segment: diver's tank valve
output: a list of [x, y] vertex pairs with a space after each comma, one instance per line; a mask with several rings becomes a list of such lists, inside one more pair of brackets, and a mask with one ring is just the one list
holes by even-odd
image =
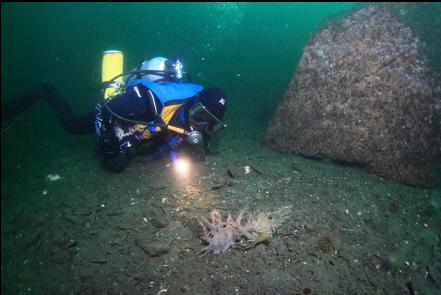
[[177, 58], [174, 65], [175, 70], [176, 74], [176, 78], [180, 80], [181, 78], [182, 80], [183, 74], [183, 65], [180, 59], [178, 58]]

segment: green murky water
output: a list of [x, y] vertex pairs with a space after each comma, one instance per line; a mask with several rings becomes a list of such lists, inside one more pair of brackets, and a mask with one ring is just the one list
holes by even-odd
[[[254, 159], [249, 153], [235, 154], [238, 142], [228, 142], [239, 129], [247, 139], [242, 144], [251, 146], [243, 150], [252, 151], [254, 145], [258, 146], [262, 135], [273, 112], [281, 100], [309, 38], [328, 19], [344, 14], [360, 5], [356, 3], [218, 3], [1, 3], [1, 102], [8, 101], [22, 94], [45, 79], [52, 81], [60, 90], [77, 115], [90, 111], [99, 98], [96, 88], [100, 79], [101, 53], [106, 50], [117, 49], [124, 52], [125, 70], [133, 67], [141, 60], [155, 56], [182, 57], [185, 69], [195, 81], [208, 86], [217, 86], [225, 90], [230, 99], [226, 120], [229, 126], [219, 137], [217, 151], [221, 153], [224, 147], [228, 155], [242, 165], [241, 159]], [[78, 168], [72, 163], [93, 163], [96, 159], [93, 150], [96, 144], [95, 136], [71, 136], [64, 133], [48, 106], [43, 103], [38, 103], [16, 120], [2, 124], [2, 294], [51, 294], [55, 293], [90, 294], [127, 290], [158, 294], [168, 291], [155, 280], [161, 276], [150, 278], [150, 273], [139, 274], [134, 285], [120, 283], [112, 288], [95, 284], [91, 269], [106, 266], [107, 259], [93, 257], [89, 266], [68, 275], [71, 262], [80, 256], [73, 250], [84, 246], [79, 237], [70, 233], [71, 227], [93, 227], [95, 223], [81, 222], [100, 215], [96, 209], [75, 209], [74, 201], [52, 198], [46, 203], [40, 201], [41, 193], [53, 190], [68, 197], [74, 190], [85, 195], [82, 185], [94, 191], [99, 189], [90, 184], [94, 181], [104, 186], [107, 176], [121, 197], [127, 190], [138, 195], [131, 182], [138, 172], [130, 171], [131, 179], [103, 174], [98, 165], [86, 164]], [[410, 4], [404, 9], [397, 4], [393, 8], [424, 42], [424, 48], [435, 70], [441, 70], [441, 4]], [[433, 223], [419, 221], [419, 225], [424, 224], [430, 252], [439, 247], [439, 190], [420, 190], [381, 183], [379, 190], [370, 194], [379, 198], [381, 194], [403, 201], [407, 196], [418, 195], [423, 202], [432, 202], [431, 210], [420, 209]], [[210, 290], [194, 291], [190, 282], [175, 280], [179, 286], [177, 293], [198, 294], [227, 294], [237, 289], [232, 285], [220, 291], [211, 285]], [[342, 194], [355, 191], [358, 197], [368, 195], [370, 176], [357, 176], [356, 184], [346, 190], [344, 182], [340, 186]], [[67, 179], [63, 189], [47, 188], [46, 174], [59, 172], [72, 177], [71, 183]], [[314, 289], [314, 284], [299, 277], [296, 282], [303, 282], [292, 289], [293, 294], [311, 290], [325, 295], [325, 284]], [[45, 222], [56, 223], [58, 217], [71, 214], [67, 227], [54, 229]], [[368, 293], [389, 294], [406, 289], [390, 289], [380, 285]], [[269, 283], [263, 287], [270, 294], [284, 293]], [[102, 199], [94, 195], [92, 207], [100, 207]], [[116, 267], [108, 272], [101, 272], [102, 277], [114, 275]], [[439, 263], [431, 269], [438, 276], [441, 272]], [[400, 251], [400, 262], [407, 263], [407, 257]], [[336, 293], [345, 293], [345, 289], [333, 286]], [[290, 183], [291, 179], [284, 174], [277, 176]], [[119, 214], [117, 210], [104, 218], [113, 218]], [[34, 255], [43, 255], [42, 262], [36, 261]], [[110, 199], [117, 196], [106, 187]], [[79, 174], [85, 174], [95, 178], [82, 179]], [[274, 157], [282, 165], [287, 159]], [[308, 175], [312, 183], [320, 178]], [[404, 286], [404, 282], [394, 282], [393, 286]], [[391, 202], [389, 210], [399, 210]], [[45, 272], [41, 278], [36, 274], [37, 270]], [[404, 221], [397, 218], [392, 227]], [[390, 265], [381, 265], [386, 271], [390, 271]], [[430, 285], [430, 293], [439, 285]], [[252, 294], [241, 288], [240, 294]], [[130, 256], [130, 250], [119, 254]], [[45, 263], [57, 270], [51, 272]], [[173, 197], [157, 197], [163, 201]], [[294, 165], [303, 166], [302, 159]], [[143, 220], [133, 212], [134, 219]], [[228, 265], [228, 260], [217, 261]], [[441, 277], [437, 277], [437, 284], [441, 283]], [[96, 241], [100, 234], [95, 231]], [[53, 283], [60, 278], [60, 284]], [[40, 234], [32, 236], [32, 231]], [[190, 264], [189, 268], [199, 268]], [[269, 265], [261, 264], [264, 269]]]

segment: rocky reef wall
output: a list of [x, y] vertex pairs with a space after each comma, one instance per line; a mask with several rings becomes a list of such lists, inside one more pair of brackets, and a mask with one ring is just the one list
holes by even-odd
[[275, 149], [308, 157], [333, 161], [363, 168], [388, 178], [416, 186], [431, 187], [436, 185], [432, 163], [441, 156], [441, 86], [439, 76], [433, 70], [419, 47], [419, 41], [408, 26], [398, 20], [384, 6], [370, 5], [338, 20], [330, 22], [314, 35], [305, 49], [298, 67], [281, 103], [275, 113], [265, 134], [264, 141]]

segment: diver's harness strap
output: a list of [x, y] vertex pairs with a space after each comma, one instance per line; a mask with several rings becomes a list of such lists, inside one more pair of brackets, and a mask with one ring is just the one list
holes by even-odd
[[101, 88], [104, 90], [113, 84], [115, 80], [121, 77], [128, 76], [127, 79], [128, 80], [134, 76], [139, 77], [146, 74], [150, 74], [162, 76], [165, 77], [162, 79], [174, 79], [175, 75], [174, 71], [170, 71], [150, 70], [137, 70], [135, 71], [130, 71], [122, 73], [114, 77], [110, 80], [102, 83], [102, 84]]
[[[151, 99], [146, 99], [150, 105], [151, 109], [154, 110], [154, 119], [150, 122], [138, 120], [132, 120], [119, 115], [112, 110], [107, 102], [112, 98], [102, 100], [104, 106], [112, 116], [122, 121], [134, 124], [137, 124], [145, 126], [141, 129], [137, 129], [137, 132], [141, 133], [149, 127], [154, 126], [159, 128], [162, 130], [168, 130], [178, 134], [185, 135], [189, 135], [195, 131], [186, 131], [185, 129], [173, 126], [165, 123], [163, 119], [159, 116], [155, 100], [153, 93], [149, 89], [149, 98]], [[131, 135], [130, 133], [126, 135]]]
[[[147, 127], [146, 128], [150, 126], [156, 126], [162, 128], [166, 128], [166, 124], [164, 122], [161, 117], [156, 114], [155, 117], [154, 121], [149, 122], [137, 120], [132, 120], [121, 116], [116, 113], [109, 107], [108, 102], [109, 99], [104, 99], [103, 102], [104, 107], [107, 109], [112, 116], [122, 121], [128, 122], [134, 124], [139, 124], [144, 125]], [[155, 122], [155, 121], [159, 121], [160, 122]]]
[[[122, 77], [127, 76], [127, 82], [131, 78], [136, 75], [137, 78], [139, 78], [143, 75], [148, 74], [153, 74], [163, 76], [163, 79], [171, 78], [174, 79], [176, 75], [174, 71], [145, 70], [140, 70], [142, 63], [141, 61], [138, 66], [136, 71], [130, 71], [122, 73], [114, 77], [110, 80], [106, 82], [103, 82], [101, 88], [104, 93], [105, 89], [117, 83], [117, 79]], [[150, 106], [155, 113], [154, 115], [155, 117], [154, 121], [150, 122], [132, 120], [121, 116], [112, 111], [108, 105], [107, 101], [112, 98], [105, 98], [103, 102], [106, 109], [115, 117], [123, 121], [135, 124], [140, 124], [148, 126], [157, 126], [165, 129], [166, 125], [162, 119], [158, 114], [156, 103], [152, 92], [149, 90], [150, 101], [149, 99]], [[123, 82], [119, 82], [118, 85], [119, 89], [123, 89]]]

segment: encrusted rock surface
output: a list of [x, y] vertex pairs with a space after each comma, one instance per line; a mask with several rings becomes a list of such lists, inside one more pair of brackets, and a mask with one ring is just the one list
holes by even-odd
[[276, 111], [265, 134], [265, 142], [280, 151], [357, 166], [394, 180], [417, 186], [428, 187], [436, 185], [436, 181], [433, 175], [433, 160], [439, 158], [441, 153], [440, 142], [441, 85], [439, 78], [433, 71], [419, 48], [419, 40], [415, 37], [410, 28], [398, 20], [382, 6], [371, 5], [363, 8], [346, 17], [329, 23], [314, 35], [305, 49], [296, 72], [285, 94], [283, 101]]

